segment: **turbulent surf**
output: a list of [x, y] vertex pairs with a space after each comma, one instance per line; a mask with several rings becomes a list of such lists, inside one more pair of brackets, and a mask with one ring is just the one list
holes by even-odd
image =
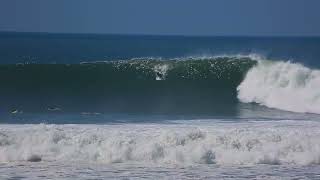
[[279, 61], [275, 62], [267, 61], [260, 61], [257, 66], [251, 69], [242, 83], [237, 88], [239, 92], [238, 96], [241, 101], [246, 103], [253, 102], [273, 108], [295, 112], [310, 113], [316, 113], [320, 114], [320, 71], [307, 68], [300, 64]]
[[[290, 126], [290, 122], [270, 122], [252, 125], [247, 128], [250, 123], [242, 124], [233, 123], [223, 124], [197, 124], [197, 128], [193, 125], [170, 125], [160, 124], [135, 126], [131, 124], [110, 126], [106, 125], [62, 125], [10, 126], [2, 127], [0, 137], [0, 162], [32, 161], [85, 162], [97, 162], [105, 164], [122, 163], [136, 163], [166, 165], [187, 165], [204, 164], [237, 165], [269, 164], [274, 165], [284, 164], [299, 165], [307, 165], [320, 164], [319, 123], [301, 122], [299, 127]], [[308, 131], [303, 130], [308, 127]]]

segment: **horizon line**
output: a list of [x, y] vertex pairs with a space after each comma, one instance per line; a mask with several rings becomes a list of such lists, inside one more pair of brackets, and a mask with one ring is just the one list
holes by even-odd
[[1, 31], [0, 29], [0, 34], [11, 34], [9, 33], [18, 34], [35, 34], [60, 35], [98, 35], [104, 36], [102, 35], [108, 36], [106, 35], [125, 36], [145, 36], [174, 37], [246, 37], [251, 38], [249, 37], [256, 38], [254, 37], [269, 38], [276, 37], [280, 38], [282, 37], [287, 38], [285, 37], [291, 38], [289, 37], [296, 38], [320, 38], [320, 35], [276, 35], [244, 35], [246, 34], [240, 35], [217, 35], [201, 35], [181, 34], [162, 34], [142, 33], [92, 33], [72, 32], [54, 32], [34, 31]]

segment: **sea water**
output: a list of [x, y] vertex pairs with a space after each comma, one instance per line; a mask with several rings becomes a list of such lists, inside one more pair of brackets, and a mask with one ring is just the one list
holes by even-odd
[[320, 39], [315, 37], [259, 37], [203, 37], [157, 36], [90, 35], [3, 33], [0, 36], [0, 124], [0, 178], [7, 179], [185, 179], [320, 179], [320, 65]]

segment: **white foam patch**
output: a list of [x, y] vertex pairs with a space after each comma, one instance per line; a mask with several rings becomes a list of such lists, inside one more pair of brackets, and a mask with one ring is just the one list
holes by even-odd
[[315, 113], [320, 114], [320, 70], [313, 70], [303, 66], [304, 65], [288, 62], [283, 62], [279, 61], [275, 62], [272, 61], [260, 60], [257, 65], [248, 72], [243, 82], [238, 87], [238, 97], [242, 102], [249, 103], [253, 102], [273, 108], [295, 112], [310, 113]]
[[141, 163], [145, 165], [155, 163], [161, 166], [166, 164], [181, 165], [206, 164], [231, 165], [276, 164], [296, 164], [301, 165], [320, 164], [320, 123], [314, 123], [297, 125], [271, 123], [254, 123], [243, 124], [231, 123], [211, 125], [198, 125], [197, 129], [194, 125], [107, 125], [103, 126], [99, 125], [17, 125], [0, 126], [0, 162], [10, 162], [29, 161], [35, 157], [37, 161], [77, 162], [120, 163]]
[[154, 70], [156, 74], [156, 80], [165, 80], [166, 76], [167, 76], [167, 72], [169, 69], [169, 65], [167, 64], [158, 64], [160, 65], [156, 65], [154, 68]]

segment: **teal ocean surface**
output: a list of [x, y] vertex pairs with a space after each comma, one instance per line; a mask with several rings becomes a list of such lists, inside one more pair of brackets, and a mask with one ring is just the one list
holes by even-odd
[[84, 179], [95, 175], [97, 179], [105, 177], [112, 178], [165, 178], [169, 175], [178, 179], [247, 178], [269, 179], [274, 178], [306, 178], [319, 179], [320, 160], [320, 38], [316, 37], [195, 37], [173, 36], [63, 34], [27, 33], [2, 33], [0, 35], [0, 178], [20, 178], [41, 179], [47, 177], [39, 168], [56, 175], [60, 172], [59, 178]]

